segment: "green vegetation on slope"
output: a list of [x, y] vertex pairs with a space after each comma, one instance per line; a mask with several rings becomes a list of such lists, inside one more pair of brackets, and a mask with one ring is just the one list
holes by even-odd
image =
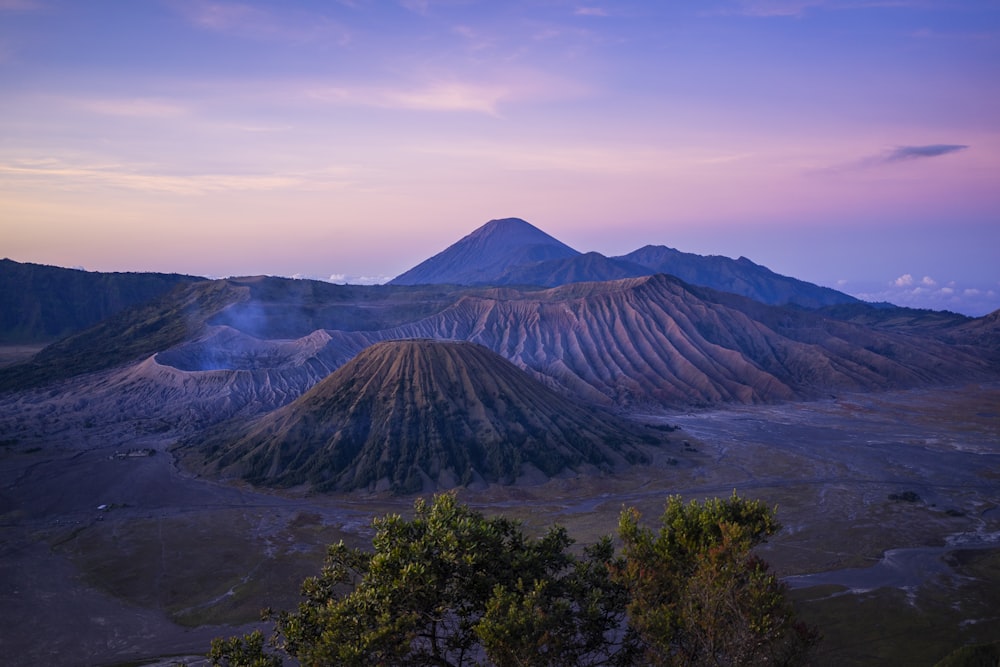
[[1000, 641], [989, 644], [985, 644], [963, 647], [957, 650], [935, 665], [935, 667], [997, 667], [1000, 663]]
[[248, 298], [247, 289], [234, 286], [225, 280], [179, 285], [168, 294], [148, 304], [127, 309], [90, 328], [61, 340], [43, 349], [29, 362], [0, 370], [0, 391], [27, 388], [85, 373], [103, 370], [143, 358], [190, 339], [204, 327], [207, 319], [233, 303]]
[[104, 273], [17, 262], [3, 258], [0, 262], [0, 344], [17, 344], [50, 342], [87, 328], [127, 308], [148, 302], [168, 292], [179, 284], [201, 281], [198, 277], [175, 274], [145, 273]]

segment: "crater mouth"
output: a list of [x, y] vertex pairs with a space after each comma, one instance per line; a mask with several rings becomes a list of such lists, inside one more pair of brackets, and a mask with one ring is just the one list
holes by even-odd
[[211, 328], [209, 333], [199, 339], [156, 354], [154, 358], [158, 364], [189, 372], [215, 371], [266, 370], [300, 365], [318, 353], [331, 338], [325, 331], [319, 330], [302, 338], [291, 340], [262, 340], [227, 326], [217, 326]]

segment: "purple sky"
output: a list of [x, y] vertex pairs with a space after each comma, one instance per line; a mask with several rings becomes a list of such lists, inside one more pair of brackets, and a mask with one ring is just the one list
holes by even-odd
[[617, 255], [654, 243], [702, 254], [743, 255], [776, 271], [869, 298], [980, 315], [1000, 307], [1000, 5], [993, 0], [705, 0], [697, 2], [503, 2], [463, 0], [220, 2], [187, 0], [0, 0], [0, 257], [95, 270], [176, 271], [203, 275], [274, 274], [360, 282], [390, 278], [443, 249], [491, 218], [520, 216], [578, 250]]

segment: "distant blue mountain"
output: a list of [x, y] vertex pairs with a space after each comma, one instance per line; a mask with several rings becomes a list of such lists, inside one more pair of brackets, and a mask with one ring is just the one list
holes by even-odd
[[437, 284], [473, 285], [532, 285], [550, 287], [579, 282], [600, 282], [662, 273], [672, 275], [688, 283], [744, 296], [769, 305], [794, 305], [812, 309], [841, 304], [859, 303], [858, 299], [839, 291], [778, 274], [743, 257], [735, 260], [720, 256], [704, 256], [683, 252], [664, 246], [647, 246], [623, 256], [610, 258], [595, 252], [580, 253], [520, 218], [492, 220], [441, 252], [392, 280], [389, 284], [402, 285]]
[[517, 218], [493, 219], [444, 250], [389, 282], [395, 285], [442, 284], [473, 285], [497, 284], [497, 279], [513, 268], [548, 260], [575, 258], [580, 253], [523, 220]]
[[861, 303], [858, 299], [839, 291], [776, 273], [743, 257], [735, 260], [727, 257], [714, 255], [706, 256], [683, 252], [664, 246], [649, 245], [615, 259], [643, 266], [656, 273], [663, 273], [675, 276], [688, 283], [748, 297], [760, 302], [773, 305], [796, 305], [808, 308], [815, 308], [848, 303]]

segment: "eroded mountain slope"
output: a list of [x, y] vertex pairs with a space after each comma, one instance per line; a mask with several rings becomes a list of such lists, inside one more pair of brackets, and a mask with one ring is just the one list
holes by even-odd
[[373, 344], [291, 404], [248, 423], [242, 421], [226, 423], [186, 443], [179, 451], [202, 469], [225, 475], [234, 475], [256, 484], [287, 486], [308, 484], [319, 490], [387, 490], [409, 492], [486, 482], [512, 483], [521, 478], [545, 479], [568, 470], [610, 469], [646, 459], [641, 447], [656, 443], [664, 435], [581, 405], [547, 388], [504, 359], [482, 346], [463, 341], [398, 340]]
[[[932, 337], [909, 330], [886, 330], [835, 320], [795, 308], [766, 306], [734, 295], [694, 287], [664, 275], [600, 283], [579, 283], [551, 289], [478, 288], [455, 291], [406, 287], [348, 288], [269, 278], [210, 282], [180, 290], [153, 307], [131, 311], [47, 349], [32, 366], [5, 369], [6, 380], [50, 378], [47, 387], [3, 399], [8, 423], [27, 424], [29, 415], [44, 415], [47, 430], [59, 419], [102, 421], [133, 417], [143, 423], [162, 419], [185, 430], [237, 415], [251, 416], [289, 403], [374, 342], [411, 337], [474, 341], [503, 356], [547, 386], [585, 402], [623, 408], [751, 403], [814, 398], [842, 391], [869, 391], [996, 378], [999, 369], [994, 320], [980, 318], [953, 330], [949, 341], [937, 329]], [[392, 325], [369, 331], [362, 328], [373, 321]]]
[[990, 364], [970, 348], [944, 344], [939, 341], [875, 331], [793, 309], [770, 307], [745, 299], [688, 286], [676, 279], [663, 275], [603, 283], [581, 283], [543, 291], [514, 294], [508, 291], [494, 297], [466, 295], [452, 307], [432, 317], [382, 333], [390, 337], [419, 336], [477, 341], [561, 388], [591, 400], [625, 406], [647, 403], [674, 404], [751, 403], [814, 397], [832, 391], [881, 389], [978, 377], [991, 372]]

